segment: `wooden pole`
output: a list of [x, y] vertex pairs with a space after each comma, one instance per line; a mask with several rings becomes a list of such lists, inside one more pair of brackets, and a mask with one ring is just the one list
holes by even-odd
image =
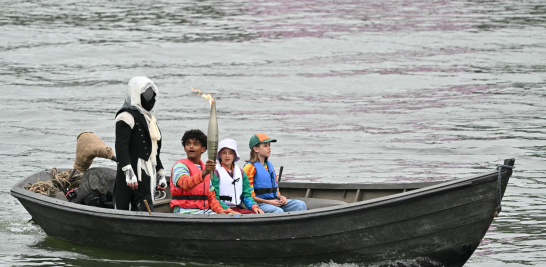
[[147, 200], [143, 200], [144, 203], [149, 214], [151, 215], [152, 213], [149, 206], [147, 202]]
[[281, 181], [283, 169], [285, 167], [282, 166], [281, 165], [279, 174], [278, 179], [278, 183], [282, 182]]

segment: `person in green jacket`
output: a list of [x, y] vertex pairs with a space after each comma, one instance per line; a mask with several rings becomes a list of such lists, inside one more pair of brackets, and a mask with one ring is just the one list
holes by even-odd
[[240, 158], [237, 152], [237, 144], [235, 140], [231, 139], [224, 139], [219, 144], [217, 156], [217, 163], [211, 182], [214, 188], [216, 197], [224, 209], [231, 209], [242, 214], [251, 214], [264, 213], [253, 199], [251, 195], [251, 190], [249, 180], [245, 172], [244, 172], [235, 164]]

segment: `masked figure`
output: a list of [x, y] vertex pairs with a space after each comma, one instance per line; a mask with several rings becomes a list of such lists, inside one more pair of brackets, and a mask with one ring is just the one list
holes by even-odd
[[146, 200], [152, 210], [155, 190], [165, 190], [166, 184], [163, 167], [160, 159], [161, 135], [155, 119], [155, 106], [158, 94], [158, 88], [148, 77], [138, 76], [130, 79], [126, 97], [123, 107], [117, 112], [115, 120], [116, 126], [116, 133], [115, 148], [118, 161], [118, 165], [115, 186], [115, 201], [116, 209], [127, 210], [134, 210], [147, 211], [143, 201]]

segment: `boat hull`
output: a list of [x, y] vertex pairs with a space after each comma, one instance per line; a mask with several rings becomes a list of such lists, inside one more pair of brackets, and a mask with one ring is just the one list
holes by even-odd
[[[345, 205], [298, 212], [257, 215], [186, 215], [164, 213], [148, 213], [112, 210], [90, 207], [50, 198], [29, 192], [16, 185], [12, 190], [12, 195], [18, 199], [48, 236], [72, 242], [105, 248], [191, 259], [238, 263], [283, 264], [329, 262], [344, 263], [377, 264], [408, 260], [420, 260], [432, 266], [462, 266], [477, 248], [492, 222], [496, 201], [497, 172], [479, 176], [445, 183], [390, 196]], [[512, 172], [508, 169], [502, 172], [502, 191], [503, 195]]]

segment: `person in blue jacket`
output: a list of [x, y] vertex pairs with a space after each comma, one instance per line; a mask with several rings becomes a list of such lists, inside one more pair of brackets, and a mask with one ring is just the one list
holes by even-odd
[[276, 173], [272, 163], [268, 160], [271, 154], [271, 148], [270, 143], [278, 140], [272, 139], [263, 133], [259, 133], [252, 136], [249, 142], [250, 152], [250, 160], [248, 160], [243, 169], [248, 176], [251, 189], [251, 194], [253, 198], [258, 204], [259, 208], [266, 213], [278, 213], [292, 211], [299, 211], [308, 209], [303, 201], [297, 200], [290, 200], [280, 194]]

